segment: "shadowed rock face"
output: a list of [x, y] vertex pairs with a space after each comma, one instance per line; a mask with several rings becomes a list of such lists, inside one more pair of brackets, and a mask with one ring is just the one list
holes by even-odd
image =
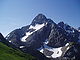
[[31, 25], [42, 24], [46, 22], [47, 20], [47, 18], [42, 14], [38, 14], [33, 20], [31, 24]]
[[[73, 55], [69, 55], [71, 53], [75, 55], [72, 56], [74, 56], [78, 55], [79, 57], [79, 54], [75, 52], [75, 54], [74, 52], [76, 49], [79, 53], [79, 49], [76, 47], [77, 45], [80, 46], [78, 40], [79, 42], [79, 38], [78, 38], [80, 34], [76, 29], [72, 27], [67, 24], [66, 24], [63, 22], [61, 22], [57, 24], [50, 19], [46, 18], [45, 15], [41, 14], [38, 14], [33, 20], [31, 24], [27, 26], [22, 27], [21, 29], [17, 29], [13, 31], [9, 34], [7, 35], [9, 36], [6, 36], [7, 41], [11, 41], [9, 42], [11, 43], [17, 47], [20, 48], [20, 46], [24, 46], [25, 47], [20, 49], [23, 51], [26, 51], [27, 53], [27, 49], [25, 48], [29, 48], [32, 49], [36, 51], [40, 48], [42, 47], [43, 50], [44, 48], [44, 53], [43, 53], [45, 56], [50, 55], [54, 54], [52, 53], [54, 52], [45, 49], [46, 46], [53, 48], [56, 48], [63, 47], [68, 43], [72, 42], [77, 43], [73, 45], [75, 46], [72, 45], [73, 48], [69, 48], [72, 49], [71, 52], [69, 51], [67, 51], [63, 57], [58, 57], [61, 59], [63, 59], [64, 56], [68, 58], [65, 59], [69, 58], [73, 58], [71, 56]], [[46, 41], [47, 38], [48, 42], [46, 45], [44, 45], [45, 40]], [[32, 50], [31, 52], [30, 50], [29, 53], [33, 54]], [[68, 56], [67, 54], [68, 53]]]
[[0, 32], [0, 42], [4, 43], [8, 45], [8, 42], [10, 44], [4, 37]]
[[14, 46], [11, 42], [10, 44], [9, 41], [8, 42], [0, 32], [0, 42], [1, 42], [9, 47], [11, 47], [15, 49], [18, 47]]
[[0, 34], [0, 40], [4, 40], [5, 39], [1, 33]]

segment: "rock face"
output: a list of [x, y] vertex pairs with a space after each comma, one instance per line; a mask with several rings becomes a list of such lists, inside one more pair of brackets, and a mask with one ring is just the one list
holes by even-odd
[[0, 42], [1, 42], [9, 46], [8, 43], [10, 44], [4, 37], [0, 32]]
[[[38, 14], [33, 20], [31, 24], [27, 26], [22, 27], [21, 29], [17, 29], [13, 31], [9, 34], [6, 36], [7, 41], [8, 41], [14, 45], [22, 50], [22, 51], [27, 52], [28, 52], [28, 49], [27, 48], [37, 51], [39, 51], [47, 57], [52, 60], [53, 59], [57, 59], [55, 60], [63, 59], [67, 60], [68, 59], [79, 59], [78, 55], [79, 56], [80, 56], [79, 51], [80, 53], [79, 49], [80, 51], [80, 44], [79, 40], [80, 42], [79, 36], [80, 34], [78, 30], [72, 27], [67, 24], [66, 24], [63, 22], [61, 22], [57, 24], [53, 21], [50, 19], [48, 19], [44, 16], [46, 15], [40, 14]], [[29, 51], [30, 53], [34, 55], [35, 54], [31, 51]], [[44, 60], [46, 60], [45, 58]]]

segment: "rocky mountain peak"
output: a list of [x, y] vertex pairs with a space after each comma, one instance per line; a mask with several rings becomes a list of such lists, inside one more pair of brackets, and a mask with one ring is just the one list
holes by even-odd
[[[36, 54], [34, 54], [34, 51], [32, 51], [33, 48], [33, 50], [38, 51], [45, 55], [45, 56], [49, 58], [54, 58], [52, 59], [56, 58], [56, 59], [57, 60], [57, 58], [62, 58], [61, 59], [59, 60], [64, 60], [63, 58], [67, 58], [65, 59], [68, 60], [68, 58], [71, 59], [74, 57], [75, 57], [75, 60], [77, 58], [76, 55], [80, 56], [80, 55], [77, 54], [80, 53], [80, 49], [77, 48], [79, 47], [75, 47], [78, 42], [79, 38], [79, 32], [74, 28], [69, 25], [64, 23], [63, 21], [57, 24], [52, 20], [50, 19], [48, 19], [44, 16], [46, 15], [40, 14], [38, 14], [33, 20], [31, 24], [27, 26], [22, 27], [21, 29], [17, 29], [13, 31], [6, 37], [7, 41], [8, 41], [14, 45], [22, 50], [22, 51], [31, 53], [33, 55], [36, 55], [38, 53], [36, 52], [35, 51]], [[31, 50], [30, 52], [29, 49], [31, 49]], [[78, 46], [80, 46], [80, 45], [77, 45]], [[46, 59], [41, 59], [44, 60]], [[70, 54], [67, 54], [68, 53]]]
[[47, 21], [47, 17], [46, 19], [45, 15], [41, 14], [38, 14], [33, 20], [31, 24], [32, 25], [38, 24], [42, 24], [46, 22]]
[[46, 16], [42, 14], [38, 14], [34, 19], [41, 20], [46, 19]]

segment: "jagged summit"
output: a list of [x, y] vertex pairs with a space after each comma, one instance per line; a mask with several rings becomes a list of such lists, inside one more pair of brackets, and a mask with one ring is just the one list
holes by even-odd
[[42, 14], [38, 14], [33, 20], [31, 24], [31, 25], [35, 26], [37, 24], [44, 24], [48, 23], [55, 24], [55, 22], [53, 20], [49, 19], [44, 15]]
[[38, 24], [42, 24], [46, 22], [47, 20], [46, 16], [42, 14], [38, 14], [33, 20], [31, 24], [32, 25]]
[[40, 20], [46, 19], [46, 16], [42, 14], [38, 14], [34, 19], [35, 21], [35, 19]]

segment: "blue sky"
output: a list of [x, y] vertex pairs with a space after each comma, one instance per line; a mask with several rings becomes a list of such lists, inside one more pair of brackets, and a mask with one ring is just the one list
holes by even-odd
[[59, 23], [57, 22], [63, 21], [68, 24], [76, 28], [80, 26], [80, 0], [0, 0], [0, 32], [5, 36], [9, 33], [15, 29], [20, 28], [23, 26], [25, 26], [31, 23], [31, 22], [36, 15], [40, 13], [44, 14], [47, 18], [51, 18], [54, 22]]

